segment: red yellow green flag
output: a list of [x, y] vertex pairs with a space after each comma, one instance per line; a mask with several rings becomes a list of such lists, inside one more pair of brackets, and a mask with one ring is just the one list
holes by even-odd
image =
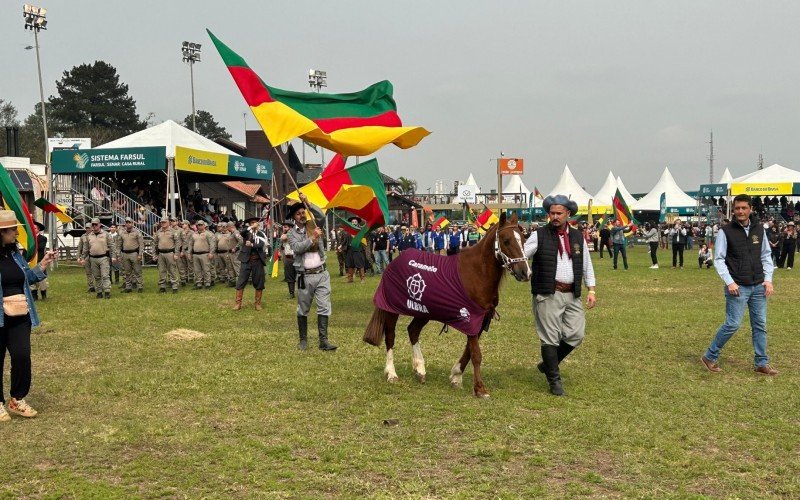
[[379, 82], [359, 92], [336, 94], [288, 91], [266, 85], [241, 57], [207, 30], [209, 35], [247, 103], [272, 145], [279, 145], [300, 136], [306, 141], [347, 156], [367, 156], [391, 142], [404, 150], [414, 146], [431, 132], [421, 127], [404, 127], [396, 110], [392, 84], [387, 81]]
[[435, 231], [441, 228], [442, 229], [446, 228], [450, 223], [450, 222], [446, 217], [442, 216], [441, 216], [432, 224], [432, 229]]
[[63, 223], [69, 223], [75, 220], [66, 213], [66, 207], [50, 202], [44, 198], [40, 198], [34, 201], [34, 205], [40, 208], [45, 212], [50, 213], [54, 213], [57, 218]]
[[491, 228], [491, 226], [499, 222], [498, 216], [493, 213], [490, 209], [486, 208], [482, 214], [477, 217], [476, 221], [476, 225], [480, 234], [483, 234]]
[[635, 221], [635, 220], [627, 204], [618, 189], [617, 190], [614, 197], [612, 203], [616, 220], [620, 220], [623, 225], [627, 225]]
[[0, 191], [5, 209], [13, 211], [20, 226], [17, 240], [24, 250], [24, 255], [31, 267], [37, 264], [38, 258], [36, 245], [37, 233], [33, 220], [27, 206], [20, 196], [19, 193], [5, 168], [0, 163]]

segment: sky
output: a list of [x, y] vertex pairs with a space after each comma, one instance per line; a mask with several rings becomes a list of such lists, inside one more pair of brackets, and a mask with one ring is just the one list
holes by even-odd
[[[525, 159], [524, 183], [547, 194], [567, 164], [586, 191], [597, 192], [611, 170], [633, 193], [649, 191], [667, 166], [683, 190], [694, 190], [709, 178], [709, 131], [714, 132], [715, 182], [727, 167], [735, 177], [755, 170], [760, 152], [766, 167], [774, 163], [800, 170], [800, 122], [799, 3], [790, 1], [748, 2], [722, 0], [654, 2], [630, 1], [415, 1], [397, 2], [357, 0], [275, 2], [46, 0], [48, 30], [41, 32], [40, 41], [45, 97], [56, 93], [55, 82], [72, 66], [103, 60], [116, 67], [142, 117], [154, 112], [154, 121], [179, 120], [191, 113], [189, 68], [181, 59], [180, 43], [185, 40], [202, 43], [202, 61], [194, 66], [196, 108], [209, 111], [239, 141], [257, 125], [205, 32], [206, 27], [242, 56], [270, 86], [306, 91], [309, 68], [328, 71], [328, 92], [351, 92], [388, 78], [394, 85], [398, 111], [405, 124], [423, 126], [433, 133], [409, 151], [389, 145], [375, 154], [384, 173], [417, 179], [420, 193], [434, 187], [437, 180], [464, 181], [472, 172], [484, 191], [496, 186], [495, 160], [500, 154]], [[22, 2], [0, 1], [0, 56], [5, 71], [0, 80], [0, 98], [15, 104], [23, 120], [39, 100], [37, 75], [32, 33], [23, 28]], [[309, 150], [307, 161], [318, 159]]]

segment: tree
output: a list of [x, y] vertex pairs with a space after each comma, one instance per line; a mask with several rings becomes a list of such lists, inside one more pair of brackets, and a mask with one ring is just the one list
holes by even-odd
[[[197, 110], [195, 120], [197, 133], [209, 139], [214, 140], [220, 138], [230, 139], [232, 136], [216, 121], [211, 113], [203, 110]], [[192, 129], [192, 116], [190, 113], [183, 121], [183, 126]]]
[[407, 195], [416, 193], [417, 184], [416, 181], [401, 176], [397, 180], [403, 193]]
[[[20, 155], [24, 157], [29, 157], [34, 164], [41, 164], [45, 163], [44, 152], [44, 134], [41, 113], [41, 103], [37, 102], [34, 108], [34, 112], [25, 119], [20, 127]], [[51, 125], [50, 117], [48, 114], [48, 125]]]
[[82, 64], [64, 72], [61, 80], [56, 82], [58, 95], [49, 97], [48, 120], [52, 116], [54, 121], [60, 124], [61, 130], [51, 127], [55, 131], [63, 132], [102, 129], [105, 136], [115, 139], [145, 128], [147, 124], [140, 119], [136, 111], [136, 102], [128, 93], [128, 85], [121, 83], [116, 68], [103, 61], [96, 61], [92, 64]]

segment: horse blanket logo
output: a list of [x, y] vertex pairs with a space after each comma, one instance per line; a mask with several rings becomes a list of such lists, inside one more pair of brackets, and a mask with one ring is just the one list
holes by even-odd
[[393, 260], [387, 268], [375, 293], [373, 301], [377, 308], [397, 314], [423, 318], [444, 323], [468, 335], [476, 335], [481, 332], [487, 311], [474, 302], [466, 293], [458, 272], [458, 255], [442, 256], [417, 250], [406, 250]]

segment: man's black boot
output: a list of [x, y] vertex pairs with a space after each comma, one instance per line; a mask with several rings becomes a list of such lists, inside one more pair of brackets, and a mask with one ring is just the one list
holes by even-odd
[[564, 395], [564, 391], [562, 386], [558, 364], [558, 346], [542, 345], [541, 350], [545, 371], [544, 372], [548, 382], [551, 394], [558, 396]]
[[[562, 340], [558, 347], [558, 360], [559, 364], [564, 359], [576, 348], [567, 343]], [[537, 366], [538, 372], [545, 373], [544, 363], [540, 362]]]
[[331, 344], [328, 340], [328, 328], [329, 316], [319, 315], [317, 317], [318, 322], [319, 342], [319, 347], [321, 350], [328, 351], [336, 350], [338, 346]]
[[36, 301], [39, 299], [38, 290], [32, 290], [32, 296], [34, 301]]
[[307, 320], [307, 316], [297, 316], [298, 327], [299, 331], [299, 338], [298, 349], [302, 350], [306, 350], [307, 346], [307, 327], [308, 323]]

